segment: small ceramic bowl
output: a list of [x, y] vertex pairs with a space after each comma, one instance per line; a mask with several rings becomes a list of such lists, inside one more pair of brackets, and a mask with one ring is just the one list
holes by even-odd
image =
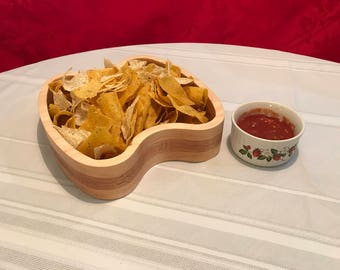
[[[297, 113], [293, 110], [283, 105], [273, 102], [258, 101], [254, 102], [248, 103], [239, 106], [232, 114], [232, 125], [230, 137], [230, 141], [231, 147], [237, 156], [243, 160], [254, 165], [266, 167], [271, 167], [281, 165], [285, 163], [293, 157], [296, 151], [298, 142], [304, 130], [304, 123]], [[242, 115], [258, 109], [272, 112], [279, 118], [285, 117], [294, 126], [294, 136], [290, 138], [278, 140], [266, 139], [254, 136], [240, 128], [237, 122]]]

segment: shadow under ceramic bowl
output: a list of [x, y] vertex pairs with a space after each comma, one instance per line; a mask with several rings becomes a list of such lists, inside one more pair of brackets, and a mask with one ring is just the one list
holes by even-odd
[[[264, 101], [253, 101], [255, 102], [246, 103], [239, 106], [232, 114], [232, 125], [230, 139], [231, 148], [238, 157], [245, 161], [254, 165], [266, 167], [272, 167], [284, 164], [294, 156], [300, 138], [304, 131], [304, 123], [299, 115], [292, 109], [286, 106], [274, 102]], [[285, 117], [294, 127], [294, 137], [288, 139], [278, 140], [262, 139], [264, 138], [257, 137], [241, 129], [237, 123], [238, 120], [243, 114], [256, 109], [260, 109], [269, 110], [281, 117]]]

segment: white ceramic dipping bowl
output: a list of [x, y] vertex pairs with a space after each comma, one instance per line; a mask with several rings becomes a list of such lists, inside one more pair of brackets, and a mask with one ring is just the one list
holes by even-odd
[[[304, 123], [297, 113], [292, 109], [278, 103], [263, 101], [256, 101], [240, 105], [232, 114], [232, 125], [230, 137], [230, 141], [231, 147], [236, 155], [243, 160], [254, 165], [266, 167], [271, 167], [281, 165], [285, 163], [293, 157], [296, 151], [298, 142], [304, 130]], [[280, 117], [285, 117], [295, 128], [294, 133], [294, 137], [288, 139], [278, 140], [272, 140], [260, 138], [252, 135], [241, 129], [237, 124], [238, 119], [245, 113], [259, 108], [272, 111]]]

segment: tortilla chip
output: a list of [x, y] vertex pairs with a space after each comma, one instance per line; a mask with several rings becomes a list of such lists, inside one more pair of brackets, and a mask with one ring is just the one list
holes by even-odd
[[118, 149], [110, 144], [104, 144], [93, 148], [94, 158], [95, 159], [105, 159], [114, 157], [121, 153]]
[[181, 103], [188, 105], [194, 105], [194, 103], [193, 101], [189, 99], [186, 93], [182, 87], [176, 80], [174, 77], [168, 76], [164, 76], [166, 77], [159, 78], [158, 81], [160, 86], [168, 95], [181, 101]]
[[124, 115], [121, 105], [116, 92], [108, 92], [106, 93], [102, 93], [97, 100], [97, 103], [103, 114], [112, 119], [112, 121], [111, 132], [113, 136], [120, 136], [121, 132], [121, 127]]
[[133, 136], [134, 135], [135, 125], [137, 117], [137, 113], [135, 109], [137, 103], [139, 98], [139, 96], [137, 96], [133, 102], [127, 109], [123, 119], [121, 129], [123, 137], [127, 143], [128, 144]]
[[141, 83], [140, 82], [136, 73], [132, 71], [129, 84], [125, 90], [126, 91], [121, 92], [119, 98], [121, 106], [124, 108], [125, 104], [134, 99], [139, 88]]
[[149, 128], [158, 124], [158, 121], [157, 121], [160, 117], [163, 107], [161, 106], [153, 100], [151, 100], [144, 125], [144, 129], [145, 129]]
[[208, 97], [208, 90], [205, 88], [194, 86], [184, 86], [184, 89], [188, 96], [195, 104], [195, 106], [201, 106], [205, 107], [207, 103]]
[[78, 129], [74, 128], [70, 128], [65, 126], [57, 127], [59, 126], [54, 126], [59, 133], [63, 136], [63, 138], [75, 148], [77, 148], [79, 145], [81, 143], [90, 136], [91, 133], [85, 130]]
[[78, 88], [83, 86], [88, 83], [88, 79], [89, 80], [86, 72], [78, 72], [77, 74], [73, 75], [67, 75], [66, 73], [62, 80], [63, 84], [62, 85], [64, 90], [68, 91], [72, 91]]
[[147, 116], [148, 112], [151, 102], [151, 98], [149, 94], [150, 89], [150, 85], [148, 84], [140, 89], [138, 93], [138, 95], [139, 99], [137, 104], [136, 105], [137, 116], [134, 135], [135, 136], [143, 130], [144, 130], [144, 126]]
[[204, 123], [208, 122], [208, 118], [205, 115], [206, 111], [200, 112], [196, 110], [192, 107], [186, 104], [184, 104], [174, 98], [170, 96], [169, 98], [176, 109], [182, 113], [196, 118], [202, 123]]
[[60, 127], [63, 125], [67, 124], [65, 123], [74, 115], [70, 112], [65, 110], [61, 110], [56, 114], [54, 115], [53, 120], [53, 124]]
[[69, 101], [61, 90], [57, 91], [53, 91], [53, 100], [54, 104], [58, 106], [60, 110], [68, 110], [72, 105], [73, 104]]
[[113, 139], [112, 135], [107, 128], [101, 127], [96, 127], [98, 128], [94, 129], [90, 136], [81, 143], [77, 148], [79, 151], [90, 157], [95, 158], [95, 156], [94, 149], [99, 146], [106, 144], [107, 144], [111, 145], [114, 149], [115, 146], [111, 144]]
[[50, 103], [48, 108], [49, 114], [52, 119], [54, 119], [54, 116], [60, 112], [60, 108], [56, 105], [52, 103]]
[[95, 130], [98, 126], [99, 127], [105, 128], [109, 130], [112, 126], [113, 124], [113, 120], [102, 113], [100, 109], [95, 107], [94, 105], [90, 105], [87, 115], [86, 119], [80, 127], [80, 129], [82, 129], [87, 130], [91, 132]]

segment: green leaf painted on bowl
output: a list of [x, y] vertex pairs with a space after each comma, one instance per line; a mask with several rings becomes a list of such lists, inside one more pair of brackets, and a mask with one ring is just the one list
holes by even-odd
[[279, 152], [278, 151], [277, 149], [273, 149], [272, 147], [271, 152], [274, 156], [275, 155]]
[[247, 154], [248, 151], [244, 149], [240, 149], [239, 152], [243, 155]]

